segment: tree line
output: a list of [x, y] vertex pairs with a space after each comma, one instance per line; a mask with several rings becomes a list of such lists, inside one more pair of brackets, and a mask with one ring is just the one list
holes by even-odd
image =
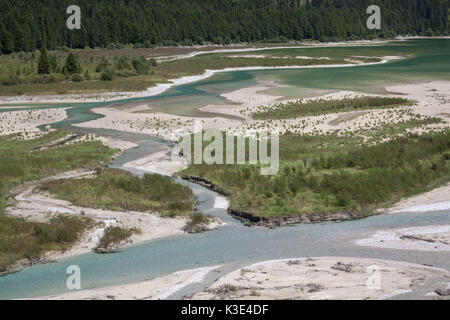
[[321, 41], [353, 40], [365, 38], [388, 37], [399, 35], [441, 35], [449, 33], [448, 10], [450, 0], [378, 0], [374, 2], [382, 8], [382, 30], [368, 30], [366, 26], [367, 14], [365, 9], [375, 1], [363, 0], [95, 0], [76, 0], [81, 9], [81, 30], [68, 30], [66, 26], [66, 9], [74, 1], [64, 0], [1, 0], [0, 39], [1, 52], [5, 54], [21, 51], [28, 52], [45, 47], [51, 50], [61, 47], [78, 48], [106, 48], [129, 44], [139, 47], [149, 47], [157, 45], [190, 45], [208, 42], [223, 44], [243, 42], [266, 41], [283, 42], [289, 40], [300, 40], [309, 39]]

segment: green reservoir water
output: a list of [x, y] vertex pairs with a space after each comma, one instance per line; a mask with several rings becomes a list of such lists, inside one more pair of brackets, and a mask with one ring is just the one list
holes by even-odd
[[[358, 247], [353, 244], [355, 240], [381, 229], [448, 224], [450, 220], [450, 212], [418, 213], [406, 213], [379, 216], [357, 221], [297, 226], [272, 230], [261, 228], [247, 228], [228, 216], [224, 209], [214, 209], [214, 201], [217, 194], [196, 185], [190, 184], [199, 200], [199, 208], [202, 212], [223, 218], [228, 224], [217, 230], [197, 235], [189, 235], [166, 238], [127, 248], [116, 254], [106, 255], [87, 254], [49, 264], [39, 265], [0, 278], [0, 299], [11, 299], [46, 295], [66, 292], [66, 268], [71, 265], [80, 265], [83, 289], [87, 289], [142, 281], [169, 274], [176, 271], [221, 264], [237, 267], [263, 260], [300, 257], [347, 256], [398, 260], [450, 269], [450, 253], [441, 253], [378, 249]], [[306, 97], [318, 92], [340, 90], [356, 90], [368, 92], [384, 93], [384, 86], [432, 80], [450, 80], [450, 39], [428, 39], [389, 43], [381, 46], [330, 48], [284, 49], [280, 53], [274, 50], [273, 54], [287, 54], [309, 56], [346, 55], [350, 53], [356, 56], [375, 55], [384, 56], [408, 55], [407, 59], [380, 65], [345, 68], [299, 69], [226, 72], [215, 75], [209, 79], [173, 88], [159, 96], [114, 102], [75, 104], [68, 110], [68, 119], [51, 125], [55, 128], [64, 128], [80, 133], [91, 132], [137, 142], [140, 147], [126, 152], [112, 163], [111, 167], [120, 167], [123, 163], [157, 152], [166, 142], [153, 137], [110, 130], [76, 128], [71, 125], [99, 118], [91, 110], [105, 105], [147, 102], [156, 110], [173, 114], [191, 116], [195, 115], [214, 116], [199, 112], [198, 108], [207, 104], [224, 102], [220, 94], [255, 85], [260, 81], [276, 81], [288, 87], [272, 91], [295, 97]], [[40, 108], [56, 107], [59, 105], [39, 105]], [[145, 172], [133, 171], [138, 175]], [[0, 109], [2, 113], [10, 109]]]

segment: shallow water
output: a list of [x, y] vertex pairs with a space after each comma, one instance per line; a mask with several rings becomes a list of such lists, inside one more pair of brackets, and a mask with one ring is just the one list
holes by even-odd
[[426, 264], [448, 269], [450, 268], [449, 253], [440, 253], [377, 249], [354, 246], [353, 241], [379, 229], [388, 229], [394, 226], [401, 227], [447, 224], [450, 220], [450, 211], [423, 215], [414, 213], [379, 216], [357, 221], [338, 223], [328, 223], [312, 225], [302, 225], [271, 230], [264, 228], [250, 228], [237, 224], [230, 224], [215, 231], [197, 235], [186, 235], [152, 241], [145, 244], [127, 248], [116, 254], [106, 255], [89, 254], [26, 269], [18, 273], [0, 278], [0, 298], [4, 299], [19, 298], [66, 292], [65, 282], [67, 278], [65, 271], [68, 266], [77, 265], [81, 268], [82, 284], [83, 289], [137, 282], [169, 274], [175, 271], [227, 263], [237, 263], [243, 266], [258, 261], [274, 259], [302, 257], [341, 256], [387, 259]]
[[[420, 213], [406, 213], [378, 216], [351, 222], [302, 225], [271, 230], [263, 228], [247, 228], [226, 214], [225, 210], [213, 209], [216, 194], [199, 186], [190, 184], [199, 200], [199, 208], [202, 212], [223, 218], [228, 224], [220, 229], [203, 234], [180, 236], [157, 240], [127, 248], [116, 254], [108, 255], [86, 254], [54, 263], [36, 266], [0, 278], [0, 299], [31, 297], [65, 292], [66, 268], [70, 265], [79, 265], [82, 273], [82, 285], [84, 289], [128, 283], [150, 279], [180, 270], [227, 263], [243, 265], [262, 260], [314, 256], [352, 256], [399, 260], [450, 269], [450, 254], [440, 253], [377, 249], [358, 247], [353, 244], [354, 240], [381, 229], [446, 224], [450, 223], [450, 212]], [[385, 85], [414, 82], [426, 80], [450, 80], [450, 40], [437, 40], [413, 40], [374, 47], [302, 49], [295, 49], [295, 55], [311, 55], [326, 56], [328, 52], [340, 52], [344, 54], [364, 55], [376, 53], [380, 55], [411, 55], [408, 59], [383, 65], [347, 68], [247, 71], [221, 73], [202, 81], [174, 88], [156, 97], [133, 99], [117, 102], [121, 104], [140, 101], [150, 103], [156, 111], [188, 116], [205, 115], [196, 109], [206, 104], [224, 102], [220, 94], [251, 86], [265, 80], [277, 81], [288, 88], [272, 90], [300, 97], [311, 95], [318, 90], [330, 91], [337, 90], [357, 90], [382, 93]], [[71, 125], [101, 118], [89, 110], [115, 103], [99, 103], [71, 104], [67, 119], [51, 127], [68, 129], [77, 133], [94, 133], [135, 142], [139, 144], [138, 148], [127, 151], [112, 163], [111, 167], [120, 167], [123, 163], [141, 158], [158, 151], [169, 143], [149, 135], [127, 133], [111, 130], [76, 128]], [[62, 106], [58, 105], [41, 105], [42, 108]], [[0, 113], [9, 110], [0, 108]]]

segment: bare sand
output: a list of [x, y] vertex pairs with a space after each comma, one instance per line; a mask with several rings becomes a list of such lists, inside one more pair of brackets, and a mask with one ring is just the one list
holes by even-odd
[[138, 283], [102, 288], [89, 290], [75, 291], [59, 295], [55, 295], [43, 297], [35, 298], [37, 300], [162, 300], [167, 298], [178, 291], [191, 284], [197, 283], [202, 281], [206, 275], [216, 269], [217, 267], [202, 268], [177, 272], [167, 276], [151, 280]]
[[449, 225], [445, 225], [396, 229], [378, 231], [367, 238], [356, 241], [357, 245], [369, 247], [394, 249], [403, 250], [429, 251], [434, 252], [450, 252], [450, 223]]
[[273, 299], [280, 300], [284, 299], [305, 300], [366, 300], [388, 299], [403, 295], [422, 291], [425, 285], [438, 289], [443, 285], [439, 281], [449, 282], [450, 273], [445, 270], [407, 263], [381, 260], [352, 258], [309, 258], [307, 259], [296, 259], [268, 261], [252, 265], [232, 272], [221, 278], [206, 290], [187, 296], [186, 299], [201, 300], [262, 300]]
[[450, 184], [448, 184], [443, 186], [422, 194], [408, 198], [404, 199], [389, 209], [381, 209], [378, 211], [383, 212], [393, 213], [402, 212], [430, 212], [437, 211], [450, 210]]
[[[264, 121], [251, 119], [251, 114], [257, 110], [259, 106], [270, 106], [281, 101], [285, 102], [284, 97], [271, 95], [265, 92], [280, 86], [274, 82], [265, 82], [253, 87], [241, 89], [221, 95], [229, 102], [223, 104], [206, 106], [200, 110], [224, 114], [224, 117], [206, 118], [180, 117], [162, 113], [135, 113], [136, 107], [131, 109], [108, 107], [96, 109], [95, 112], [104, 115], [104, 118], [81, 124], [80, 127], [93, 127], [151, 134], [176, 142], [184, 134], [188, 132], [194, 132], [194, 122], [201, 123], [204, 130], [216, 129], [249, 136], [248, 132], [269, 131], [283, 133], [287, 131], [302, 134], [317, 134], [336, 133], [341, 134], [356, 133], [362, 130], [378, 128], [388, 124], [396, 124], [411, 120], [425, 119], [435, 117], [441, 118], [444, 122], [437, 124], [433, 124], [410, 130], [410, 132], [422, 132], [446, 129], [450, 127], [450, 117], [448, 116], [450, 108], [450, 82], [440, 81], [434, 81], [425, 83], [390, 87], [386, 88], [390, 92], [396, 92], [388, 96], [398, 97], [399, 92], [404, 97], [418, 102], [415, 106], [380, 110], [369, 110], [359, 113], [351, 112], [284, 120], [276, 120]], [[319, 99], [341, 99], [345, 97], [367, 96], [367, 94], [355, 92], [342, 91], [323, 95]], [[243, 118], [239, 120], [226, 118], [226, 114]], [[303, 101], [313, 100], [318, 98], [310, 98]]]
[[150, 173], [159, 174], [167, 176], [173, 176], [177, 172], [181, 171], [187, 168], [187, 165], [181, 161], [177, 163], [172, 160], [171, 155], [171, 148], [168, 147], [160, 151], [149, 156], [133, 161], [128, 162], [122, 165], [122, 168], [127, 169], [135, 169], [146, 172]]
[[89, 231], [82, 237], [81, 241], [68, 251], [64, 252], [49, 253], [45, 258], [49, 260], [59, 259], [90, 252], [97, 247], [103, 230], [112, 223], [115, 226], [132, 229], [133, 228], [140, 230], [142, 232], [134, 234], [128, 242], [123, 244], [141, 243], [155, 239], [171, 236], [184, 234], [183, 228], [189, 220], [186, 218], [165, 218], [161, 217], [156, 213], [132, 212], [121, 212], [79, 207], [73, 205], [69, 202], [53, 198], [51, 195], [41, 192], [37, 189], [42, 182], [62, 179], [87, 178], [96, 173], [92, 171], [76, 171], [66, 173], [22, 186], [17, 190], [13, 200], [6, 209], [6, 213], [12, 216], [24, 218], [30, 221], [48, 223], [51, 218], [58, 214], [67, 214], [92, 218], [98, 222], [98, 226]]
[[326, 43], [310, 41], [306, 42], [298, 43], [288, 46], [258, 47], [236, 48], [224, 48], [209, 50], [202, 50], [202, 46], [197, 48], [201, 50], [197, 50], [186, 54], [163, 56], [157, 58], [157, 61], [171, 61], [190, 58], [200, 55], [204, 54], [217, 53], [235, 53], [250, 52], [254, 52], [277, 49], [296, 49], [316, 47], [324, 48], [327, 47], [347, 47], [365, 45], [380, 45], [388, 41], [374, 40], [362, 40], [352, 41], [330, 42], [324, 42]]
[[[132, 244], [137, 244], [160, 238], [186, 234], [184, 228], [189, 221], [187, 217], [168, 218], [162, 217], [156, 212], [112, 211], [74, 206], [70, 202], [57, 199], [46, 193], [39, 190], [39, 186], [45, 182], [63, 179], [73, 179], [90, 178], [95, 175], [95, 171], [72, 171], [38, 181], [27, 183], [13, 190], [13, 199], [8, 200], [9, 206], [5, 208], [7, 215], [23, 218], [35, 222], [48, 223], [50, 219], [60, 214], [65, 214], [91, 218], [98, 223], [93, 229], [87, 231], [71, 249], [64, 252], [49, 252], [43, 257], [42, 262], [57, 260], [91, 252], [96, 249], [107, 228], [112, 226], [138, 230], [139, 232], [133, 234], [131, 238], [121, 243], [118, 247], [122, 247]], [[209, 224], [204, 226], [208, 231], [222, 226], [222, 222], [214, 218]], [[19, 261], [11, 270], [20, 269], [29, 263], [28, 261]]]
[[[266, 261], [251, 265], [231, 272], [216, 281], [206, 289], [184, 296], [185, 300], [322, 300], [377, 300], [399, 298], [406, 294], [423, 300], [430, 296], [433, 300], [440, 297], [434, 292], [450, 285], [450, 272], [437, 268], [401, 262], [371, 259], [353, 258], [346, 257], [342, 258], [302, 258]], [[36, 298], [40, 300], [154, 300], [166, 299], [192, 283], [203, 283], [206, 276], [221, 266], [215, 266], [179, 272], [166, 276], [147, 281], [117, 286], [70, 292], [62, 294]]]
[[67, 116], [66, 112], [64, 108], [57, 108], [55, 109], [39, 109], [24, 111], [0, 112], [0, 136], [5, 135], [20, 134], [22, 138], [31, 139], [42, 133], [38, 128], [38, 126], [45, 125], [64, 120]]

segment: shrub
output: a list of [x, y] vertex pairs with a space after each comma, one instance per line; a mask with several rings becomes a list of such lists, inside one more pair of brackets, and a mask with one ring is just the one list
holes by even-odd
[[56, 79], [54, 75], [45, 75], [43, 78], [43, 82], [46, 83], [56, 83]]
[[150, 62], [146, 59], [143, 57], [139, 57], [141, 58], [136, 58], [132, 60], [133, 67], [139, 75], [140, 74], [148, 74], [150, 67]]
[[130, 70], [125, 70], [117, 72], [117, 76], [121, 77], [125, 77], [125, 78], [129, 77], [133, 77], [139, 75], [135, 72]]
[[3, 79], [2, 80], [2, 84], [6, 86], [20, 85], [19, 84], [21, 83], [21, 79], [18, 76], [14, 75], [9, 75], [9, 76]]
[[82, 75], [80, 74], [74, 74], [73, 76], [72, 74], [71, 80], [74, 82], [82, 82], [84, 80]]
[[112, 247], [120, 245], [123, 242], [132, 236], [133, 234], [138, 232], [138, 230], [136, 229], [126, 229], [118, 227], [110, 227], [105, 230], [105, 233], [101, 240], [97, 249], [110, 250], [112, 249]]
[[196, 212], [192, 215], [191, 222], [189, 222], [193, 225], [197, 225], [202, 223], [206, 221], [206, 217], [200, 212]]
[[101, 80], [104, 81], [113, 81], [115, 77], [115, 75], [114, 71], [110, 70], [105, 70], [105, 71], [101, 73]]

